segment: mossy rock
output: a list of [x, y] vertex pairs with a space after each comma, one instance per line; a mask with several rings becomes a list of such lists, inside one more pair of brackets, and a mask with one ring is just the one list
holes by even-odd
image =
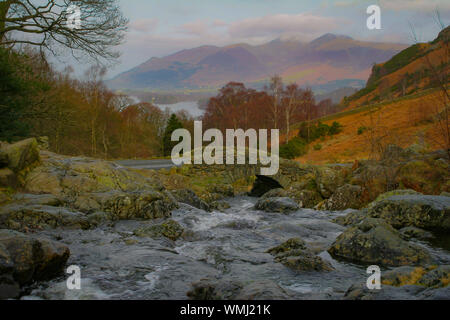
[[292, 238], [278, 246], [268, 250], [267, 252], [274, 256], [275, 256], [274, 260], [297, 272], [312, 271], [329, 271], [333, 270], [332, 266], [321, 258], [315, 255], [311, 250], [307, 248], [305, 242], [299, 238]]
[[339, 236], [328, 251], [334, 257], [340, 259], [347, 260], [362, 264], [374, 264], [382, 266], [426, 265], [430, 263], [431, 258], [428, 252], [424, 249], [414, 244], [411, 244], [401, 238], [401, 234], [391, 226], [381, 219], [366, 218], [358, 224], [349, 228]]
[[163, 236], [171, 240], [175, 241], [183, 235], [184, 230], [180, 224], [173, 220], [170, 219], [160, 224], [147, 227], [141, 228], [134, 231], [134, 235], [141, 237], [145, 237], [156, 238]]
[[411, 189], [400, 189], [396, 190], [390, 191], [379, 195], [376, 199], [376, 200], [372, 202], [366, 207], [371, 208], [372, 208], [378, 203], [384, 200], [393, 196], [402, 195], [420, 195], [421, 193]]
[[438, 194], [443, 191], [443, 187], [448, 181], [450, 177], [450, 168], [446, 162], [438, 161], [433, 161], [431, 158], [426, 160], [420, 160], [410, 161], [400, 168], [398, 175], [398, 181], [403, 188], [411, 189], [426, 194]]

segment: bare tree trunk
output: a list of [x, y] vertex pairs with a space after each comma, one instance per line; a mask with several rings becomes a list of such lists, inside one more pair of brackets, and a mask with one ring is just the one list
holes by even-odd
[[11, 5], [12, 0], [6, 0], [8, 1], [4, 1], [0, 2], [0, 42], [5, 36], [5, 23], [8, 12]]

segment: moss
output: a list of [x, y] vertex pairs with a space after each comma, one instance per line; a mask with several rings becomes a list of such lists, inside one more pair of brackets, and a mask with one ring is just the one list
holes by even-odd
[[403, 188], [411, 189], [426, 194], [439, 194], [443, 185], [448, 182], [448, 167], [434, 160], [415, 160], [407, 163], [400, 169], [398, 179]]
[[416, 285], [418, 281], [422, 278], [424, 274], [428, 271], [421, 267], [417, 267], [410, 273], [405, 275], [401, 275], [391, 280], [385, 280], [381, 282], [386, 285], [397, 286], [412, 285]]

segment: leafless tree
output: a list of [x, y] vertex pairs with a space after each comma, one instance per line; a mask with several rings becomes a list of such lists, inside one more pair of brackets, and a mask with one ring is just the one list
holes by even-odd
[[[12, 47], [23, 44], [39, 47], [42, 53], [47, 50], [56, 55], [58, 46], [68, 49], [76, 59], [86, 55], [97, 61], [104, 59], [108, 61], [114, 61], [119, 55], [112, 48], [122, 42], [128, 21], [122, 14], [116, 0], [0, 0], [0, 45], [4, 47]], [[79, 10], [79, 25], [71, 24], [71, 10], [75, 5]]]

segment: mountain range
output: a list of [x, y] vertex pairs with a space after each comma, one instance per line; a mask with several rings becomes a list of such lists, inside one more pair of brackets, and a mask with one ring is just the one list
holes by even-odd
[[343, 35], [326, 34], [310, 42], [303, 42], [292, 39], [276, 39], [263, 45], [236, 44], [223, 47], [211, 46], [204, 46], [180, 51], [162, 58], [154, 57], [132, 69], [121, 74], [106, 82], [111, 89], [179, 89], [218, 88], [230, 81], [243, 82], [250, 86], [261, 87], [273, 74], [280, 74], [286, 82], [295, 82], [303, 86], [311, 86], [324, 85], [338, 81], [346, 80], [347, 84], [359, 80], [366, 81], [369, 76], [373, 65], [387, 60], [408, 46], [403, 44], [360, 41]]

